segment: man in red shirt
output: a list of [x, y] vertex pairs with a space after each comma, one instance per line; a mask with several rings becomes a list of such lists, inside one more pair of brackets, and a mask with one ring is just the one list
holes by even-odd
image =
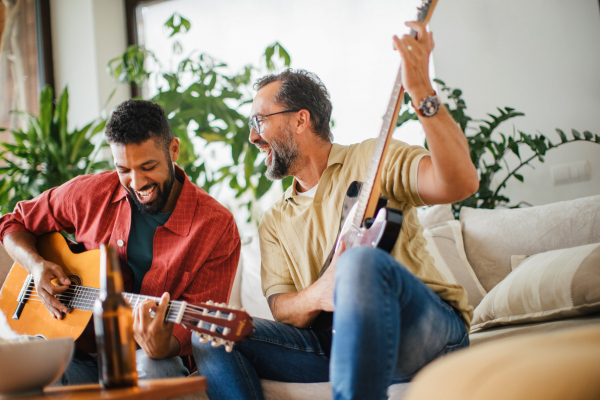
[[[51, 315], [60, 320], [69, 310], [53, 296], [66, 290], [68, 286], [58, 287], [50, 282], [56, 278], [64, 285], [71, 284], [59, 265], [42, 259], [36, 249], [36, 236], [49, 232], [62, 231], [75, 234], [76, 240], [88, 250], [97, 249], [103, 243], [115, 246], [126, 277], [132, 278], [132, 292], [158, 297], [163, 295], [158, 306], [152, 301], [141, 303], [134, 311], [134, 336], [141, 349], [136, 352], [139, 378], [154, 378], [185, 375], [189, 373], [178, 356], [191, 355], [191, 334], [182, 326], [150, 318], [150, 312], [163, 313], [170, 298], [195, 303], [208, 301], [227, 302], [240, 255], [240, 239], [232, 214], [204, 191], [192, 183], [181, 169], [175, 165], [179, 154], [179, 140], [172, 135], [163, 109], [157, 104], [139, 100], [130, 100], [120, 104], [107, 123], [106, 134], [114, 159], [116, 171], [80, 176], [31, 200], [18, 203], [13, 213], [0, 217], [0, 239], [12, 258], [32, 274], [39, 296]], [[62, 385], [98, 381], [96, 357], [79, 350], [61, 380]]]

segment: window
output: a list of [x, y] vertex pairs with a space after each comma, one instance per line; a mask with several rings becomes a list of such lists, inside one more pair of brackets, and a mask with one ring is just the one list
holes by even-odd
[[[355, 143], [378, 135], [399, 65], [399, 54], [392, 50], [392, 36], [408, 32], [402, 21], [414, 19], [419, 1], [380, 0], [371, 2], [332, 0], [325, 2], [314, 0], [287, 2], [268, 0], [257, 2], [230, 0], [226, 2], [183, 0], [160, 2], [143, 2], [131, 0], [136, 5], [128, 11], [137, 17], [135, 29], [129, 26], [130, 36], [136, 35], [139, 43], [154, 52], [162, 65], [175, 68], [180, 60], [193, 51], [205, 53], [227, 63], [234, 73], [249, 63], [257, 65], [266, 47], [277, 41], [287, 49], [292, 59], [292, 67], [305, 69], [317, 74], [329, 89], [332, 98], [335, 142], [343, 144]], [[169, 38], [163, 29], [163, 24], [175, 11], [191, 21], [192, 26], [187, 34]], [[414, 144], [423, 144], [424, 135], [419, 124], [410, 122], [395, 133], [395, 138]], [[172, 54], [176, 39], [181, 43], [183, 50], [180, 54]], [[152, 95], [156, 93], [156, 86], [150, 83], [145, 94]]]

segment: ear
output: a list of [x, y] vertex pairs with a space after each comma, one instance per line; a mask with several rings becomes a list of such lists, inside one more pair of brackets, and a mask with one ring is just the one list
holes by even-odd
[[178, 159], [180, 150], [180, 140], [176, 137], [174, 137], [171, 142], [169, 146], [169, 152], [171, 157], [171, 161], [175, 163]]
[[310, 130], [311, 126], [310, 113], [307, 109], [303, 109], [297, 112], [297, 119], [296, 132], [294, 133], [300, 134], [307, 130]]

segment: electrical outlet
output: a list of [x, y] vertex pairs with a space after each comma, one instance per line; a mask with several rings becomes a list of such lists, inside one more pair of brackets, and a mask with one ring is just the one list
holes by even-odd
[[578, 162], [560, 165], [555, 166], [551, 168], [551, 174], [554, 185], [559, 185], [574, 182], [589, 180], [590, 178], [590, 171], [589, 164], [586, 159]]

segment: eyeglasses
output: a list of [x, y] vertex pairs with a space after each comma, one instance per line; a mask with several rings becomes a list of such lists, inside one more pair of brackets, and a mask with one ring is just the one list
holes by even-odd
[[256, 115], [250, 118], [249, 122], [249, 126], [250, 130], [254, 129], [254, 130], [259, 136], [261, 133], [261, 119], [274, 115], [279, 114], [293, 112], [297, 112], [301, 110], [302, 109], [295, 109], [291, 110], [286, 110], [269, 114], [267, 115]]

